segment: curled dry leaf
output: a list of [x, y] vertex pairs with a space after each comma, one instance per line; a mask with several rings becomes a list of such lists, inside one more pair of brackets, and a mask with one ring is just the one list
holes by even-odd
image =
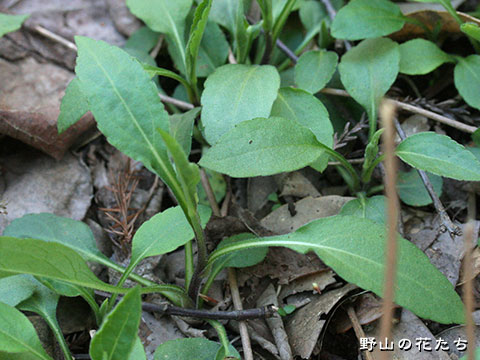
[[0, 133], [17, 139], [48, 154], [57, 159], [61, 159], [70, 146], [77, 140], [79, 136], [94, 124], [93, 116], [89, 115], [84, 116], [79, 122], [61, 135], [58, 135], [57, 126], [57, 118], [59, 114], [60, 103], [65, 89], [72, 76], [70, 72], [54, 64], [40, 63], [31, 57], [12, 63], [0, 60], [0, 91], [2, 95], [0, 99]]
[[[430, 30], [434, 31], [439, 24], [443, 24], [439, 33], [450, 34], [462, 34], [460, 26], [452, 16], [446, 11], [424, 10], [405, 14], [409, 17], [417, 20], [426, 25]], [[406, 23], [402, 29], [389, 36], [394, 40], [401, 41], [425, 36], [425, 30], [415, 24]], [[480, 26], [480, 20], [465, 13], [457, 12], [461, 19], [466, 22], [473, 22]]]

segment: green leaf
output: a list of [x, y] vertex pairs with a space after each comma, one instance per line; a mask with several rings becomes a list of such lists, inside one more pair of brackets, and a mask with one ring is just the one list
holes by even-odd
[[35, 287], [29, 279], [24, 275], [15, 275], [0, 279], [0, 301], [6, 304], [11, 306], [15, 306], [24, 300], [25, 300], [32, 296], [35, 290]]
[[107, 316], [98, 331], [97, 331], [90, 344], [90, 355], [93, 360], [123, 360], [128, 358], [133, 349], [138, 337], [137, 335], [140, 323], [141, 313], [141, 306], [140, 287], [136, 286], [127, 293]]
[[186, 68], [189, 75], [190, 83], [195, 85], [197, 81], [196, 69], [197, 71], [197, 60], [201, 42], [205, 31], [210, 10], [212, 4], [212, 0], [203, 0], [197, 7], [194, 14], [193, 22], [191, 26], [189, 38], [186, 48]]
[[140, 338], [137, 334], [133, 349], [132, 350], [128, 359], [129, 360], [147, 360], [145, 350]]
[[338, 56], [335, 52], [322, 50], [315, 50], [313, 51], [309, 51], [303, 54], [299, 59], [295, 67], [295, 81], [298, 86], [299, 87], [313, 94], [323, 89], [335, 72], [338, 60]]
[[33, 239], [24, 239], [5, 236], [0, 236], [0, 278], [20, 274], [28, 274], [45, 278], [67, 282], [86, 287], [116, 293], [124, 293], [126, 290], [105, 283], [99, 280], [90, 270], [83, 259], [73, 250], [59, 243], [49, 242]]
[[21, 27], [23, 23], [30, 15], [12, 15], [8, 14], [0, 13], [0, 37], [10, 32], [16, 31], [17, 30]]
[[339, 66], [339, 70], [342, 82], [348, 92], [358, 103], [364, 107], [367, 112], [370, 122], [370, 138], [376, 130], [377, 109], [382, 98], [396, 79], [399, 70], [400, 54], [398, 48], [398, 44], [387, 38], [379, 38], [365, 40], [344, 55]]
[[60, 295], [70, 297], [74, 297], [81, 296], [90, 306], [96, 317], [97, 324], [101, 324], [101, 320], [99, 312], [99, 307], [95, 299], [94, 289], [88, 288], [70, 283], [43, 278], [37, 279], [44, 285], [56, 293]]
[[150, 52], [154, 48], [158, 41], [159, 37], [159, 33], [153, 31], [149, 28], [147, 26], [143, 26], [137, 30], [129, 37], [124, 46], [125, 49], [134, 49], [138, 51], [145, 52]]
[[400, 72], [409, 75], [421, 75], [429, 73], [444, 63], [449, 62], [453, 62], [453, 60], [448, 54], [444, 52], [433, 42], [423, 39], [414, 39], [404, 43], [399, 46], [400, 54]]
[[[204, 338], [186, 338], [167, 341], [159, 346], [156, 350], [154, 360], [176, 360], [180, 359], [203, 360], [210, 360], [215, 359], [217, 353], [222, 346], [218, 343], [209, 340]], [[237, 351], [230, 345], [230, 352], [236, 356], [240, 357]]]
[[45, 286], [31, 275], [24, 275], [28, 279], [34, 287], [34, 291], [33, 295], [21, 303], [16, 306], [20, 310], [33, 312], [41, 316], [49, 326], [63, 351], [65, 358], [71, 358], [71, 354], [56, 317], [58, 303], [60, 296]]
[[196, 117], [197, 117], [201, 109], [202, 108], [198, 107], [187, 112], [180, 114], [174, 114], [169, 117], [170, 125], [170, 133], [176, 140], [181, 146], [187, 157], [190, 153], [191, 149], [193, 129]]
[[319, 24], [323, 21], [329, 21], [328, 13], [324, 7], [320, 2], [312, 0], [308, 0], [303, 2], [300, 7], [299, 12], [300, 19], [304, 27], [309, 31], [318, 27]]
[[89, 111], [89, 105], [87, 100], [81, 91], [78, 78], [74, 78], [69, 84], [65, 90], [65, 94], [62, 100], [60, 107], [60, 114], [58, 118], [57, 123], [58, 132], [61, 133], [68, 129], [68, 128], [76, 123], [85, 113]]
[[461, 24], [460, 28], [462, 32], [463, 32], [474, 39], [478, 41], [480, 41], [480, 28], [478, 24], [471, 22], [466, 22], [462, 24]]
[[[263, 261], [267, 254], [269, 248], [265, 247], [263, 248], [258, 248], [239, 251], [218, 260], [220, 262], [226, 261], [222, 266], [222, 268], [230, 267], [237, 268], [241, 268], [253, 266]], [[218, 244], [217, 249], [221, 248], [238, 241], [256, 238], [256, 236], [250, 233], [242, 233], [230, 237], [223, 240]]]
[[197, 66], [197, 77], [206, 77], [215, 71], [217, 67], [224, 65], [228, 56], [229, 46], [224, 34], [218, 25], [210, 21], [207, 24], [201, 43], [198, 55]]
[[387, 0], [352, 0], [338, 12], [332, 24], [331, 30], [332, 36], [339, 39], [356, 40], [378, 37], [388, 35], [401, 29], [405, 22], [405, 18], [397, 5]]
[[480, 55], [471, 55], [463, 59], [457, 56], [458, 62], [454, 70], [454, 81], [457, 89], [467, 104], [477, 109], [480, 109]]
[[174, 46], [180, 57], [181, 61], [181, 66], [180, 71], [185, 74], [186, 65], [185, 42], [184, 38], [185, 30], [185, 21], [194, 0], [177, 0], [173, 1], [167, 0], [127, 0], [126, 4], [132, 13], [143, 21], [151, 29], [157, 32], [167, 34], [167, 40]]
[[480, 181], [480, 163], [471, 152], [465, 149], [465, 147], [459, 144], [447, 136], [434, 133], [435, 132], [422, 132], [410, 136], [399, 144], [396, 151], [397, 156], [410, 165], [418, 169], [430, 172], [430, 173], [459, 180], [474, 181]]
[[101, 263], [108, 259], [97, 248], [95, 239], [92, 232], [88, 226], [83, 222], [59, 216], [49, 213], [39, 213], [37, 214], [27, 214], [20, 218], [13, 220], [5, 229], [3, 235], [6, 236], [22, 238], [33, 238], [45, 241], [59, 243], [69, 247], [74, 250], [79, 254], [87, 261], [95, 261]]
[[132, 240], [132, 249], [131, 264], [136, 264], [146, 257], [164, 254], [174, 250], [192, 240], [194, 236], [192, 229], [187, 220], [181, 208], [176, 206], [157, 214], [147, 221], [142, 224], [135, 234]]
[[[329, 266], [348, 282], [352, 282], [381, 296], [383, 292], [384, 274], [385, 227], [370, 220], [351, 216], [343, 216], [339, 215], [315, 220], [300, 228], [294, 233], [258, 239], [240, 241], [211, 253], [209, 264], [224, 255], [236, 251], [258, 247], [273, 246], [283, 246], [302, 253], [313, 251]], [[398, 248], [395, 303], [412, 311], [420, 317], [429, 319], [442, 323], [460, 323], [464, 321], [463, 308], [463, 303], [451, 284], [430, 262], [426, 255], [410, 242], [398, 236], [397, 243]]]
[[333, 128], [329, 118], [328, 112], [322, 103], [317, 98], [306, 91], [300, 89], [290, 88], [281, 88], [278, 93], [278, 96], [272, 107], [271, 116], [280, 117], [295, 121], [307, 128], [311, 130], [316, 137], [318, 141], [331, 148], [333, 144]]
[[227, 132], [240, 122], [258, 117], [265, 117], [269, 116], [272, 105], [277, 95], [280, 83], [280, 78], [276, 69], [272, 66], [235, 65], [229, 64], [219, 68], [206, 79], [205, 89], [201, 98], [202, 108], [202, 123], [205, 128], [205, 138], [211, 145], [216, 142]]
[[371, 220], [378, 224], [383, 225], [386, 223], [386, 200], [385, 196], [381, 195], [371, 197], [367, 198], [362, 198], [354, 199], [345, 204], [342, 208], [339, 214], [342, 215], [349, 215], [357, 217], [364, 218]]
[[[98, 128], [112, 145], [130, 157], [141, 162], [150, 170], [158, 174], [163, 181], [171, 188], [180, 204], [182, 201], [181, 194], [163, 142], [157, 128], [168, 131], [169, 125], [168, 115], [159, 99], [156, 87], [138, 62], [120, 49], [109, 45], [104, 42], [77, 36], [76, 40], [78, 49], [76, 72], [81, 82], [82, 91], [88, 99], [92, 112], [96, 119]], [[134, 4], [144, 4], [143, 0]]]
[[34, 359], [53, 360], [45, 351], [42, 346], [34, 328], [30, 321], [18, 310], [11, 306], [4, 303], [0, 302], [0, 322], [2, 325], [0, 328], [0, 348], [2, 352], [13, 353], [26, 353], [30, 355], [29, 359]]
[[308, 129], [300, 125], [296, 121], [283, 118], [271, 117], [273, 118], [258, 118], [240, 123], [225, 135], [211, 148], [204, 152], [199, 164], [204, 167], [235, 177], [265, 176], [288, 171], [293, 171], [306, 166], [315, 160], [323, 153], [324, 149], [320, 147], [315, 135]]
[[477, 130], [475, 130], [475, 132], [471, 135], [472, 139], [476, 146], [480, 146], [480, 128], [477, 128]]
[[[401, 200], [408, 205], [413, 206], [425, 206], [431, 204], [432, 200], [429, 195], [417, 171], [413, 170], [408, 172], [399, 171], [397, 182], [397, 191]], [[440, 197], [442, 193], [443, 178], [430, 174], [427, 175], [431, 182], [435, 192]]]

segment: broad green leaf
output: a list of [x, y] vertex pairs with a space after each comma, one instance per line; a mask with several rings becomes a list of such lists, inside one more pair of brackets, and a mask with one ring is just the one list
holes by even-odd
[[480, 41], [480, 28], [478, 24], [471, 22], [467, 22], [462, 24], [461, 24], [460, 28], [462, 32], [463, 32], [474, 39], [478, 41]]
[[328, 147], [332, 147], [333, 143], [333, 128], [329, 118], [328, 112], [322, 103], [317, 98], [306, 91], [289, 87], [290, 88], [281, 88], [278, 93], [278, 96], [272, 107], [271, 116], [280, 117], [295, 121], [307, 128], [311, 130], [316, 137], [318, 141], [322, 143]]
[[150, 52], [154, 48], [158, 41], [160, 34], [151, 30], [151, 29], [146, 26], [143, 26], [137, 30], [129, 37], [124, 46], [125, 49], [133, 49], [144, 52]]
[[[431, 204], [432, 200], [429, 195], [417, 171], [413, 170], [408, 172], [399, 171], [397, 182], [397, 191], [401, 200], [408, 205], [413, 206], [425, 206]], [[443, 178], [432, 174], [427, 174], [427, 175], [431, 182], [435, 192], [440, 197], [442, 193]]]
[[382, 98], [396, 79], [399, 71], [400, 53], [398, 49], [398, 44], [387, 38], [378, 38], [365, 40], [344, 55], [339, 66], [339, 70], [342, 82], [348, 92], [358, 103], [364, 107], [367, 112], [370, 122], [370, 138], [376, 130], [377, 109]]
[[49, 213], [40, 213], [38, 214], [27, 214], [20, 218], [13, 220], [5, 229], [3, 235], [6, 236], [21, 238], [33, 238], [45, 241], [60, 243], [73, 249], [87, 261], [94, 261], [102, 263], [107, 259], [97, 248], [95, 239], [92, 232], [88, 226], [83, 222], [59, 216]]
[[185, 20], [193, 3], [193, 0], [177, 0], [173, 1], [167, 0], [127, 0], [126, 4], [132, 13], [143, 21], [152, 30], [157, 32], [166, 34], [170, 44], [173, 44], [181, 59], [181, 65], [180, 72], [185, 73], [186, 60], [184, 35], [185, 33]]
[[129, 360], [147, 360], [145, 350], [140, 338], [137, 334], [136, 339], [133, 348], [128, 359]]
[[116, 293], [124, 293], [126, 290], [105, 283], [99, 280], [90, 270], [83, 259], [73, 250], [61, 244], [53, 242], [49, 242], [33, 239], [24, 239], [5, 236], [0, 236], [0, 278], [20, 274], [28, 274], [45, 278], [67, 282], [86, 287]]
[[[59, 298], [59, 295], [52, 291], [30, 275], [15, 275], [7, 278], [0, 279], [0, 281], [10, 280], [15, 281], [10, 284], [21, 292], [23, 287], [26, 287], [32, 290], [32, 294], [33, 295], [14, 305], [19, 309], [25, 311], [30, 311], [39, 314], [46, 320], [48, 324], [56, 323], [58, 329], [58, 324], [56, 321], [56, 310]], [[9, 300], [2, 297], [0, 297], [0, 301], [9, 304]]]
[[197, 71], [197, 60], [201, 42], [206, 28], [209, 14], [212, 3], [212, 0], [202, 0], [195, 10], [193, 22], [191, 26], [189, 38], [186, 48], [186, 68], [191, 84], [196, 84], [197, 80], [196, 69]]
[[107, 316], [98, 331], [97, 331], [90, 344], [90, 355], [93, 360], [121, 360], [128, 359], [132, 351], [137, 340], [137, 335], [140, 323], [141, 313], [141, 304], [140, 287], [136, 286], [127, 293]]
[[70, 297], [74, 297], [81, 296], [90, 306], [96, 317], [97, 324], [101, 324], [101, 320], [99, 312], [99, 307], [96, 301], [94, 291], [93, 289], [70, 283], [50, 279], [42, 278], [37, 279], [44, 285], [56, 293], [60, 295]]
[[204, 167], [235, 177], [265, 176], [288, 171], [293, 171], [306, 166], [318, 158], [325, 151], [320, 146], [314, 134], [308, 129], [302, 126], [296, 121], [283, 118], [273, 117], [271, 118], [258, 118], [240, 123], [225, 135], [211, 148], [204, 152], [199, 164]]
[[30, 15], [12, 15], [8, 14], [0, 13], [0, 37], [10, 32], [16, 31], [17, 30], [21, 27], [23, 23]]
[[457, 89], [467, 104], [477, 109], [480, 109], [480, 55], [471, 55], [463, 59], [457, 56], [458, 62], [454, 70], [454, 81]]
[[15, 275], [0, 279], [0, 301], [6, 304], [11, 306], [15, 306], [24, 300], [25, 300], [34, 294], [35, 287], [31, 281], [24, 275]]
[[58, 132], [61, 133], [68, 129], [68, 128], [74, 124], [89, 110], [89, 106], [87, 100], [81, 91], [78, 78], [74, 78], [69, 84], [65, 90], [65, 94], [62, 100], [60, 107], [60, 114], [58, 118], [57, 123]]
[[[21, 312], [13, 307], [2, 302], [0, 302], [0, 347], [1, 351], [9, 353], [25, 353], [29, 355], [28, 359], [33, 359], [52, 360], [52, 358], [47, 354], [43, 348], [32, 324]], [[2, 356], [0, 352], [0, 357]]]
[[273, 103], [277, 95], [280, 83], [280, 78], [276, 69], [272, 66], [261, 66], [229, 64], [219, 68], [206, 79], [205, 89], [201, 98], [202, 107], [202, 123], [205, 128], [205, 137], [210, 144], [214, 144], [227, 132], [243, 121], [259, 117], [268, 117]]
[[332, 24], [331, 30], [332, 34], [335, 38], [351, 40], [359, 40], [369, 38], [373, 38], [388, 35], [401, 29], [405, 22], [405, 18], [397, 5], [387, 0], [352, 0], [338, 12]]
[[[120, 49], [109, 45], [104, 42], [77, 36], [76, 41], [78, 49], [76, 72], [80, 80], [82, 91], [89, 101], [90, 109], [95, 117], [99, 129], [106, 137], [109, 142], [122, 152], [136, 160], [140, 161], [150, 170], [158, 174], [178, 198], [178, 190], [173, 169], [168, 159], [166, 149], [157, 128], [168, 131], [169, 126], [168, 115], [159, 99], [156, 87], [142, 67], [137, 61]], [[145, 3], [139, 0], [136, 4]], [[181, 202], [181, 198], [176, 199]]]
[[[142, 224], [135, 234], [132, 240], [132, 249], [131, 264], [136, 264], [146, 257], [164, 254], [174, 250], [190, 241], [194, 236], [192, 229], [187, 220], [181, 208], [176, 206], [157, 214], [147, 221]], [[208, 207], [199, 206], [199, 211], [203, 226], [207, 223], [211, 213]]]
[[303, 54], [299, 59], [295, 67], [295, 81], [298, 86], [299, 87], [313, 94], [323, 89], [333, 75], [336, 69], [338, 60], [338, 56], [335, 52], [322, 50], [316, 50], [312, 51], [309, 51]]
[[[240, 268], [249, 267], [257, 264], [261, 262], [266, 257], [268, 250], [267, 246], [264, 248], [257, 248], [240, 251], [234, 253], [228, 256], [225, 256], [226, 259], [220, 258], [218, 261], [226, 260], [222, 267], [224, 268], [229, 267]], [[232, 236], [223, 240], [218, 244], [217, 249], [221, 248], [238, 241], [256, 238], [256, 236], [252, 234], [248, 233], [243, 233]]]
[[324, 6], [321, 2], [313, 0], [307, 0], [302, 3], [299, 12], [300, 19], [304, 27], [309, 31], [315, 28], [324, 20], [329, 21], [328, 14]]
[[180, 114], [174, 114], [169, 117], [170, 125], [170, 133], [176, 140], [181, 146], [187, 157], [190, 153], [191, 149], [193, 129], [195, 120], [201, 109], [202, 108], [198, 107], [187, 112]]
[[339, 214], [342, 215], [349, 215], [357, 217], [369, 219], [380, 225], [384, 225], [385, 223], [387, 209], [386, 208], [386, 200], [385, 196], [381, 195], [371, 197], [367, 198], [362, 198], [354, 199], [345, 204], [342, 208]]
[[434, 133], [435, 132], [422, 132], [410, 136], [399, 144], [396, 151], [397, 156], [410, 165], [415, 168], [426, 171], [436, 175], [452, 178], [459, 180], [474, 181], [480, 181], [480, 163], [471, 152], [465, 149], [465, 147], [459, 144], [447, 136]]
[[35, 288], [33, 295], [24, 301], [17, 305], [17, 308], [23, 311], [28, 311], [33, 312], [41, 316], [49, 326], [61, 347], [65, 357], [71, 357], [70, 351], [58, 322], [56, 314], [60, 295], [52, 291], [30, 275], [25, 275], [26, 278], [29, 279]]
[[206, 77], [215, 71], [216, 68], [225, 64], [228, 56], [229, 46], [224, 34], [218, 25], [210, 21], [207, 24], [198, 54], [197, 67], [197, 77]]
[[[302, 253], [313, 251], [329, 266], [344, 279], [381, 296], [383, 292], [384, 276], [384, 256], [386, 232], [385, 227], [370, 220], [357, 217], [339, 215], [315, 220], [300, 228], [296, 232], [278, 236], [240, 241], [215, 251], [211, 255], [209, 260], [210, 264], [220, 257], [236, 251], [258, 247], [273, 246], [283, 246]], [[397, 262], [395, 303], [412, 311], [420, 317], [429, 319], [442, 323], [460, 323], [464, 322], [463, 303], [451, 284], [430, 262], [426, 255], [410, 242], [398, 236], [397, 241], [398, 254]]]
[[[221, 344], [214, 342], [204, 338], [186, 338], [167, 341], [159, 346], [156, 350], [154, 360], [176, 360], [180, 359], [199, 360], [210, 360], [215, 359], [218, 350], [222, 347]], [[236, 350], [231, 345], [231, 353], [240, 358], [240, 356]]]
[[404, 43], [399, 46], [400, 54], [400, 72], [409, 75], [420, 75], [427, 74], [446, 62], [452, 62], [453, 60], [448, 54], [444, 52], [433, 42], [423, 39], [414, 39]]
[[480, 149], [478, 146], [477, 148], [478, 144], [476, 144], [477, 146], [467, 146], [466, 149], [472, 153], [479, 162], [480, 162]]

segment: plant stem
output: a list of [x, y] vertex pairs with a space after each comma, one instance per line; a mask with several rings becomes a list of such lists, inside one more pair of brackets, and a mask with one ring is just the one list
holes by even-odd
[[204, 233], [202, 229], [198, 213], [191, 222], [192, 227], [194, 231], [197, 245], [197, 264], [194, 271], [190, 282], [188, 287], [186, 287], [188, 290], [188, 295], [196, 302], [201, 283], [201, 275], [207, 263], [207, 251]]
[[[382, 135], [384, 144], [385, 156], [386, 182], [385, 187], [388, 206], [388, 210], [387, 241], [385, 245], [385, 258], [384, 279], [382, 312], [382, 316], [380, 326], [380, 339], [387, 341], [391, 334], [393, 311], [393, 304], [395, 292], [396, 273], [397, 263], [397, 226], [399, 207], [396, 189], [397, 171], [398, 164], [395, 155], [395, 139], [394, 120], [396, 108], [394, 104], [387, 100], [382, 102], [380, 109], [380, 113], [382, 125], [385, 130]], [[388, 360], [388, 353], [380, 354], [380, 359], [384, 360]]]
[[185, 288], [188, 289], [194, 273], [194, 263], [193, 258], [194, 260], [193, 251], [193, 245], [192, 241], [189, 241], [185, 246]]
[[[460, 231], [458, 227], [454, 225], [452, 221], [448, 215], [443, 205], [438, 196], [434, 190], [430, 180], [426, 174], [425, 171], [416, 169], [420, 176], [425, 187], [431, 198], [434, 206], [442, 221], [443, 226], [448, 230], [453, 240], [456, 235], [460, 235]], [[401, 126], [399, 122], [395, 119], [394, 125], [395, 125], [397, 132], [399, 136], [402, 141], [406, 139], [406, 135]]]
[[321, 147], [324, 148], [327, 153], [336, 160], [341, 163], [341, 164], [348, 172], [352, 178], [353, 182], [353, 187], [354, 192], [358, 191], [360, 187], [360, 178], [359, 176], [353, 167], [341, 154], [322, 144], [321, 143]]
[[225, 351], [224, 356], [228, 357], [230, 355], [230, 351], [229, 349], [230, 345], [226, 331], [224, 327], [219, 321], [215, 320], [209, 320], [210, 325], [215, 329], [218, 335], [221, 344]]
[[62, 333], [59, 325], [56, 319], [49, 316], [44, 316], [43, 318], [46, 322], [52, 331], [64, 355], [65, 359], [66, 360], [73, 360], [70, 350], [66, 341]]

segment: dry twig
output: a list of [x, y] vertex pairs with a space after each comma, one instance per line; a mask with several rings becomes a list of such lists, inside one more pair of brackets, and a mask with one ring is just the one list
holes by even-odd
[[[394, 129], [395, 105], [388, 100], [384, 100], [380, 108], [380, 115], [382, 120], [382, 124], [385, 130], [383, 134], [383, 138], [385, 157], [386, 183], [385, 187], [388, 206], [388, 214], [387, 241], [385, 253], [385, 271], [382, 312], [380, 336], [380, 340], [387, 342], [391, 332], [393, 314], [394, 286], [396, 279], [397, 247], [397, 232], [396, 232], [399, 209], [398, 200], [396, 190], [397, 165], [395, 154], [395, 131]], [[389, 358], [389, 352], [382, 352], [380, 358], [385, 360]]]

